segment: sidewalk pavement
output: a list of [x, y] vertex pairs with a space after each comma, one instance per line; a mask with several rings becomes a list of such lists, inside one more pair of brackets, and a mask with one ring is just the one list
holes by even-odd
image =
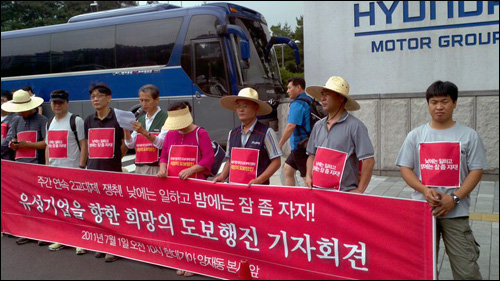
[[[483, 279], [488, 280], [499, 280], [499, 181], [481, 181], [471, 194], [470, 221], [472, 230], [474, 234], [476, 241], [481, 245], [480, 249], [481, 253], [478, 262]], [[388, 197], [411, 199], [413, 189], [407, 185], [401, 177], [395, 177], [373, 176], [365, 193], [367, 194]], [[438, 278], [441, 280], [452, 280], [453, 277], [448, 257], [445, 253], [443, 241], [441, 239], [440, 246], [440, 250], [438, 254]], [[281, 169], [271, 179], [271, 185], [282, 185], [282, 180]], [[303, 181], [297, 174], [299, 185], [304, 186]]]

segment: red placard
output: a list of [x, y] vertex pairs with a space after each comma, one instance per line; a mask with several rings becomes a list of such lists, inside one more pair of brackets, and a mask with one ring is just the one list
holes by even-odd
[[257, 178], [258, 168], [259, 154], [259, 150], [255, 149], [243, 148], [232, 148], [231, 153], [231, 164], [229, 180], [230, 183], [248, 184], [251, 181]]
[[93, 128], [89, 130], [88, 136], [89, 148], [89, 159], [110, 159], [114, 158], [115, 142], [115, 128]]
[[434, 240], [434, 219], [427, 203], [423, 201], [381, 197], [313, 189], [256, 185], [249, 188], [240, 185], [193, 180], [184, 181], [170, 177], [166, 179], [143, 175], [61, 168], [12, 162], [1, 160], [1, 231], [12, 235], [78, 247], [225, 279], [238, 279], [237, 271], [242, 259], [248, 260], [252, 278], [265, 280], [276, 279], [368, 279], [375, 280], [398, 279], [435, 279]]
[[8, 131], [8, 123], [2, 123], [1, 126], [1, 141], [2, 141], [6, 138]]
[[[19, 142], [23, 141], [25, 142], [36, 143], [38, 138], [37, 137], [37, 131], [27, 131], [25, 132], [21, 132], [17, 133], [17, 139]], [[15, 159], [28, 158], [37, 158], [36, 149], [25, 148], [21, 148], [16, 151], [16, 155]]]
[[[147, 139], [146, 137], [141, 134], [137, 134], [136, 143], [136, 164], [149, 164], [153, 163], [158, 162], [159, 158], [159, 150], [154, 146], [152, 142]], [[152, 135], [158, 136], [160, 134], [156, 133], [152, 133]]]
[[420, 172], [422, 184], [429, 186], [440, 187], [460, 187], [461, 146], [460, 142], [429, 142], [420, 144]]
[[64, 159], [68, 158], [68, 142], [69, 144], [68, 135], [68, 130], [48, 130], [48, 139], [49, 159]]
[[[198, 147], [189, 145], [171, 145], [169, 153], [169, 158], [167, 166], [167, 172], [168, 176], [178, 177], [180, 172], [197, 164], [198, 162]], [[195, 178], [197, 174], [194, 174], [189, 177], [191, 178]]]
[[314, 186], [322, 188], [331, 188], [336, 190], [340, 190], [341, 181], [345, 165], [347, 158], [347, 153], [339, 151], [332, 149], [320, 147], [317, 150], [313, 167], [312, 177]]

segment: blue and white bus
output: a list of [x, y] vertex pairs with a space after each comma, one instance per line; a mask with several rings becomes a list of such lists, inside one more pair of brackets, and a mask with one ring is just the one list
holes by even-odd
[[[188, 101], [192, 104], [195, 123], [206, 128], [214, 140], [225, 143], [228, 131], [239, 123], [235, 115], [219, 106], [219, 99], [226, 95], [236, 95], [242, 87], [254, 87], [259, 93], [260, 99], [271, 102], [276, 110], [278, 100], [284, 93], [274, 49], [270, 47], [274, 44], [286, 42], [297, 51], [297, 47], [292, 40], [271, 37], [264, 17], [259, 13], [241, 6], [225, 3], [212, 3], [197, 7], [183, 8], [168, 4], [158, 4], [85, 14], [71, 18], [68, 23], [6, 32], [1, 32], [1, 59], [2, 71], [1, 90], [13, 90], [31, 86], [35, 94], [48, 101], [50, 92], [56, 89], [66, 89], [70, 94], [70, 111], [84, 117], [94, 112], [89, 99], [88, 88], [95, 83], [105, 83], [112, 89], [113, 95], [112, 107], [128, 110], [138, 107], [138, 89], [145, 84], [154, 84], [159, 87], [161, 95], [160, 107], [167, 109], [169, 102]], [[269, 116], [265, 120], [276, 120], [276, 111]], [[50, 114], [50, 109], [43, 112]]]

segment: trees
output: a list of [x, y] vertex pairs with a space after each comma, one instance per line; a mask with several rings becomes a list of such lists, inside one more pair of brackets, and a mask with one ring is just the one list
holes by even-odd
[[[1, 1], [1, 32], [13, 30], [64, 23], [73, 16], [90, 12], [90, 4], [95, 1]], [[114, 9], [131, 6], [137, 6], [139, 2], [133, 1], [98, 1], [99, 11]]]
[[278, 25], [271, 26], [270, 30], [271, 30], [273, 36], [287, 37], [291, 39], [300, 41], [301, 43], [298, 44], [300, 56], [301, 63], [297, 67], [295, 60], [294, 54], [292, 49], [288, 47], [284, 47], [283, 51], [284, 55], [284, 67], [282, 64], [282, 52], [281, 47], [276, 47], [276, 51], [281, 74], [283, 85], [287, 86], [286, 85], [286, 81], [291, 77], [297, 76], [304, 77], [303, 69], [304, 61], [304, 48], [303, 25], [303, 16], [298, 17], [300, 18], [296, 18], [297, 25], [295, 31], [292, 31], [290, 26], [286, 23], [282, 26], [280, 22]]

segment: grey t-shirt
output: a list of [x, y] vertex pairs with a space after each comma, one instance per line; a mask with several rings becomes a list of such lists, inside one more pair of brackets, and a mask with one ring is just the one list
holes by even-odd
[[374, 157], [374, 149], [371, 141], [369, 137], [367, 128], [360, 120], [345, 111], [337, 123], [333, 125], [329, 132], [327, 128], [327, 117], [323, 118], [315, 124], [310, 136], [307, 148], [307, 155], [316, 155], [317, 149], [321, 147], [333, 149], [347, 153], [347, 159], [341, 181], [340, 190], [344, 192], [358, 188], [358, 177], [359, 161]]
[[[43, 141], [46, 137], [46, 124], [48, 120], [46, 117], [37, 113], [35, 113], [26, 118], [21, 118], [12, 128], [12, 138], [18, 138], [18, 133], [30, 131], [37, 131], [37, 142]], [[37, 156], [34, 158], [24, 158], [16, 159], [16, 161], [25, 163], [40, 164], [45, 164], [44, 150], [37, 150]], [[9, 129], [9, 134], [11, 133]]]
[[[443, 130], [432, 129], [429, 123], [419, 127], [413, 130], [409, 133], [402, 146], [395, 164], [400, 167], [407, 167], [412, 169], [420, 180], [421, 179], [420, 170], [420, 156], [419, 152], [420, 144], [426, 142], [460, 142], [461, 145], [460, 186], [463, 182], [471, 170], [477, 170], [486, 169], [488, 165], [484, 145], [478, 133], [472, 129], [457, 122], [453, 127]], [[468, 195], [467, 198], [463, 198], [459, 204], [450, 212], [445, 216], [439, 218], [447, 218], [464, 217], [469, 216], [470, 198]], [[432, 187], [438, 191], [447, 194], [451, 194], [458, 190], [458, 188]], [[413, 200], [426, 200], [422, 193], [415, 191], [412, 195]]]
[[[63, 159], [57, 158], [51, 158], [49, 153], [49, 165], [59, 167], [78, 168], [80, 163], [80, 150], [77, 141], [85, 139], [84, 122], [82, 118], [77, 116], [75, 120], [76, 129], [78, 137], [78, 140], [75, 140], [75, 135], [72, 130], [70, 124], [70, 119], [73, 114], [68, 112], [65, 117], [60, 120], [53, 119], [47, 131], [47, 135], [50, 136], [50, 131], [59, 131], [61, 130], [68, 131], [68, 158]], [[48, 150], [49, 138], [48, 136], [45, 140]]]

